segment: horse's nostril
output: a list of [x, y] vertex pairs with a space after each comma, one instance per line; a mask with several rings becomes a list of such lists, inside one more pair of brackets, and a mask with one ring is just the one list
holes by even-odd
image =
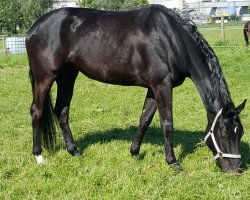
[[233, 173], [240, 174], [244, 172], [244, 170], [243, 169], [239, 167], [236, 168], [234, 167], [235, 168], [225, 167], [221, 169], [223, 170], [222, 171], [225, 173]]

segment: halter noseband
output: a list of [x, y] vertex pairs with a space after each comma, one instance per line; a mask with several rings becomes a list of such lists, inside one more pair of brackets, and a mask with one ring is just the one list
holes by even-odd
[[211, 128], [207, 134], [204, 139], [204, 140], [206, 144], [207, 139], [211, 136], [213, 143], [217, 152], [217, 153], [214, 157], [215, 161], [216, 160], [219, 158], [225, 158], [223, 157], [230, 158], [234, 158], [238, 159], [242, 157], [241, 156], [240, 154], [231, 154], [223, 153], [220, 149], [215, 139], [214, 133], [214, 129], [217, 121], [222, 112], [222, 108], [217, 114], [216, 117], [215, 117], [213, 122]]

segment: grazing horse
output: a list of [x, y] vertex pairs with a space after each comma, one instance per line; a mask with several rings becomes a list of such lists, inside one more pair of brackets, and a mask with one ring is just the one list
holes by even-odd
[[244, 37], [246, 44], [247, 47], [249, 45], [249, 41], [250, 29], [250, 21], [248, 21], [245, 25], [243, 29]]
[[[62, 8], [46, 14], [36, 21], [26, 36], [26, 45], [30, 67], [30, 73], [33, 95], [33, 100], [30, 111], [31, 111], [33, 136], [33, 152], [38, 163], [44, 163], [41, 145], [43, 140], [44, 147], [53, 148], [55, 142], [54, 114], [57, 118], [69, 153], [75, 156], [81, 156], [76, 146], [68, 123], [70, 104], [73, 93], [73, 87], [79, 71], [88, 77], [105, 83], [129, 86], [139, 86], [147, 88], [147, 92], [136, 136], [132, 143], [130, 151], [132, 155], [138, 155], [144, 135], [157, 109], [159, 111], [161, 126], [164, 134], [165, 158], [168, 164], [177, 169], [181, 168], [174, 154], [172, 134], [173, 130], [172, 100], [174, 87], [181, 85], [186, 77], [190, 78], [196, 86], [206, 108], [208, 121], [206, 143], [219, 163], [223, 171], [240, 171], [241, 157], [239, 153], [240, 141], [243, 134], [243, 129], [238, 115], [244, 108], [246, 100], [236, 108], [233, 104], [217, 58], [213, 51], [191, 20], [183, 18], [173, 11], [157, 4], [138, 9], [126, 11], [107, 11], [91, 9], [73, 8]], [[51, 103], [50, 90], [54, 80], [57, 84], [57, 97], [54, 109]]]

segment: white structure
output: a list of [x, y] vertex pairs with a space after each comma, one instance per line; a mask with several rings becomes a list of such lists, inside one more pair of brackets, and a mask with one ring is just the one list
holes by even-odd
[[57, 0], [57, 2], [56, 0], [54, 4], [53, 2], [53, 9], [56, 9], [64, 7], [80, 7], [80, 0]]
[[243, 14], [242, 19], [242, 21], [250, 21], [250, 14]]
[[25, 37], [23, 36], [20, 36], [16, 37], [6, 37], [5, 44], [5, 53], [11, 54], [22, 53], [26, 53], [25, 41]]
[[164, 7], [173, 8], [181, 9], [185, 0], [149, 0], [147, 1], [151, 4], [160, 4], [166, 6]]
[[228, 16], [233, 14], [240, 15], [247, 14], [248, 12], [248, 6], [250, 6], [250, 1], [248, 0], [195, 0], [149, 0], [150, 5], [151, 4], [161, 4], [169, 8], [175, 8], [181, 10], [183, 10], [189, 13], [193, 16], [216, 16], [223, 15]]

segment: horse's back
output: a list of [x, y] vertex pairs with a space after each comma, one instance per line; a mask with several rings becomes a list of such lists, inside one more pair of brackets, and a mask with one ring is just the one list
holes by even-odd
[[[92, 9], [74, 8], [65, 8], [54, 11], [45, 15], [36, 22], [27, 35], [26, 40], [27, 52], [34, 55], [34, 51], [36, 56], [43, 56], [51, 58], [54, 66], [52, 70], [56, 71], [64, 62], [70, 62], [86, 75], [91, 78], [101, 81], [110, 83], [126, 85], [140, 85], [147, 86], [156, 77], [157, 81], [162, 80], [169, 73], [169, 69], [164, 65], [171, 60], [171, 65], [177, 66], [177, 59], [173, 60], [172, 55], [167, 53], [166, 49], [171, 47], [170, 51], [176, 52], [178, 48], [173, 49], [172, 38], [180, 45], [184, 45], [178, 39], [179, 34], [175, 23], [170, 19], [167, 21], [165, 13], [170, 12], [167, 8], [154, 5], [128, 11], [104, 11]], [[162, 34], [163, 33], [169, 35], [166, 40]], [[167, 58], [171, 55], [171, 59]]]
[[[126, 11], [121, 12], [113, 11], [107, 11], [91, 9], [81, 8], [62, 8], [50, 12], [44, 15], [37, 20], [30, 29], [27, 34], [26, 39], [27, 43], [31, 41], [34, 35], [39, 36], [40, 41], [42, 37], [48, 37], [46, 38], [58, 36], [54, 34], [59, 34], [59, 36], [63, 36], [74, 34], [81, 38], [83, 33], [88, 33], [98, 28], [109, 28], [111, 31], [116, 25], [115, 30], [123, 26], [123, 30], [127, 25], [131, 28], [136, 25], [135, 20], [136, 18], [147, 10], [149, 10], [149, 8]], [[145, 17], [141, 17], [138, 21]], [[36, 38], [38, 42], [38, 37], [36, 37]], [[122, 29], [118, 31], [123, 31]]]

